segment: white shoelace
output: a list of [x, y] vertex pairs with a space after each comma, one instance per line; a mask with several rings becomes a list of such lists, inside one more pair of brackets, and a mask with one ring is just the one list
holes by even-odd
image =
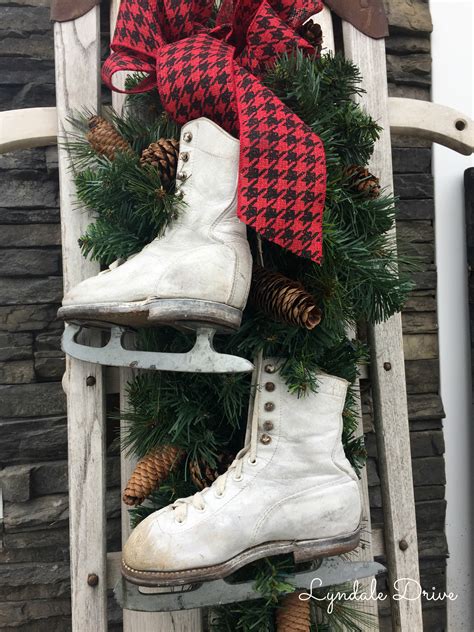
[[[245, 446], [240, 450], [226, 472], [218, 477], [211, 486], [187, 498], [177, 499], [171, 506], [175, 513], [175, 522], [182, 523], [186, 519], [189, 505], [192, 505], [197, 511], [205, 511], [205, 496], [213, 490], [214, 494], [219, 498], [223, 496], [225, 491], [227, 481], [230, 475], [233, 474], [233, 480], [237, 482], [243, 479], [243, 470], [246, 460], [249, 465], [254, 465], [257, 460], [258, 420], [258, 408], [260, 392], [260, 387], [254, 385], [255, 391], [251, 423], [251, 430], [249, 440]], [[261, 355], [257, 358], [255, 375], [259, 377], [261, 373], [260, 369], [263, 361]]]

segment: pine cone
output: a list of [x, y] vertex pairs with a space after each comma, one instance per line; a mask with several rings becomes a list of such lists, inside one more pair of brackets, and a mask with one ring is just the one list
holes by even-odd
[[189, 466], [190, 477], [195, 486], [200, 490], [210, 486], [221, 474], [225, 473], [232, 462], [234, 457], [229, 453], [221, 453], [217, 459], [217, 467], [212, 467], [206, 462], [195, 460], [189, 462]]
[[254, 305], [263, 312], [276, 320], [311, 330], [318, 325], [321, 320], [321, 311], [318, 307], [314, 297], [305, 290], [301, 283], [292, 280], [279, 273], [270, 271], [258, 265], [254, 264], [250, 294], [250, 298]]
[[130, 506], [135, 506], [142, 503], [168, 476], [172, 470], [176, 468], [184, 454], [183, 450], [173, 445], [164, 445], [155, 449], [149, 453], [138, 462], [128, 482], [123, 495], [123, 499], [124, 503]]
[[106, 157], [110, 160], [114, 160], [116, 153], [119, 152], [127, 153], [132, 151], [130, 144], [121, 136], [112, 124], [101, 116], [94, 116], [89, 119], [88, 123], [89, 131], [87, 135], [87, 139], [90, 144], [97, 153]]
[[167, 139], [161, 138], [144, 149], [141, 156], [140, 163], [142, 166], [149, 165], [158, 170], [162, 184], [166, 187], [173, 183], [176, 177], [177, 166], [179, 151], [179, 141], [172, 139]]
[[319, 56], [321, 52], [323, 40], [323, 35], [322, 30], [320, 25], [310, 20], [304, 24], [300, 27], [299, 32], [300, 36], [307, 40], [314, 48]]
[[379, 180], [376, 176], [373, 175], [364, 167], [356, 165], [351, 165], [345, 169], [345, 174], [349, 179], [349, 185], [355, 192], [362, 193], [373, 199], [379, 197], [381, 190]]
[[276, 613], [276, 626], [277, 632], [310, 632], [311, 626], [311, 613], [309, 600], [303, 601], [299, 599], [300, 591], [296, 591], [283, 597], [281, 604]]

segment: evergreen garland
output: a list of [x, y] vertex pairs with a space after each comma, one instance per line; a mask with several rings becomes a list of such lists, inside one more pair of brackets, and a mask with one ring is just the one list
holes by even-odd
[[[240, 330], [232, 336], [215, 337], [218, 350], [253, 358], [259, 353], [285, 358], [282, 372], [290, 390], [303, 397], [308, 390], [317, 390], [313, 371], [320, 369], [355, 383], [358, 364], [368, 361], [367, 347], [346, 337], [347, 328], [361, 322], [378, 323], [400, 310], [412, 285], [405, 273], [398, 272], [401, 260], [388, 233], [394, 223], [394, 199], [382, 192], [377, 196], [354, 187], [352, 166], [366, 167], [381, 129], [354, 101], [354, 97], [362, 93], [358, 69], [341, 55], [312, 58], [299, 54], [281, 57], [266, 76], [266, 83], [275, 94], [318, 134], [324, 143], [327, 165], [327, 194], [323, 222], [323, 265], [301, 259], [268, 242], [263, 243], [264, 265], [300, 283], [315, 299], [322, 312], [321, 324], [311, 330], [278, 322], [249, 304]], [[174, 196], [173, 186], [165, 188], [155, 170], [140, 165], [140, 155], [149, 144], [161, 138], [179, 138], [179, 129], [162, 110], [155, 91], [130, 97], [133, 112], [120, 117], [112, 113], [104, 114], [134, 151], [118, 153], [113, 161], [97, 154], [84, 138], [84, 118], [76, 120], [77, 135], [69, 141], [74, 167], [79, 202], [94, 212], [96, 218], [79, 241], [84, 255], [108, 265], [114, 260], [130, 256], [163, 232], [178, 213], [187, 211]], [[129, 405], [123, 416], [127, 424], [123, 447], [140, 458], [158, 446], [172, 444], [188, 455], [144, 504], [131, 511], [133, 525], [155, 510], [196, 491], [189, 475], [189, 463], [198, 460], [217, 468], [217, 457], [225, 450], [236, 453], [242, 444], [251, 382], [248, 375], [185, 374], [152, 371], [138, 375], [128, 386]], [[266, 632], [274, 629], [274, 617], [279, 595], [292, 591], [284, 579], [289, 560], [261, 560], [242, 571], [255, 580], [263, 600], [220, 607], [211, 611], [209, 628], [214, 631]], [[356, 391], [349, 388], [344, 414], [343, 442], [347, 456], [357, 472], [365, 463], [363, 440], [357, 436]], [[139, 348], [149, 350], [183, 351], [192, 346], [194, 337], [165, 327], [138, 332]], [[360, 620], [344, 607], [334, 610], [332, 630], [347, 624], [347, 629], [359, 630]], [[140, 81], [140, 74], [129, 78], [128, 88]], [[249, 230], [251, 244], [256, 236]]]

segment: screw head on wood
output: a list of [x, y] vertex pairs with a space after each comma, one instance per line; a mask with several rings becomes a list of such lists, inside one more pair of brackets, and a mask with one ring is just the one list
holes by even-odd
[[383, 367], [386, 371], [390, 371], [392, 367], [391, 363], [389, 362], [384, 362]]
[[400, 550], [404, 551], [407, 550], [409, 545], [405, 539], [403, 539], [399, 541], [399, 546]]
[[94, 386], [96, 383], [96, 379], [94, 376], [90, 375], [91, 376], [87, 376], [86, 381], [86, 385], [89, 386]]
[[99, 578], [97, 574], [93, 573], [89, 574], [88, 573], [87, 581], [88, 585], [92, 587], [93, 587], [97, 586], [99, 582]]

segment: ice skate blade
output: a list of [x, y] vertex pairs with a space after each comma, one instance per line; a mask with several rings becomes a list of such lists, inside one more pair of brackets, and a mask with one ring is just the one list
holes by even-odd
[[62, 350], [73, 358], [87, 362], [109, 366], [129, 367], [139, 369], [201, 373], [228, 373], [251, 372], [254, 367], [252, 363], [241, 357], [218, 353], [213, 349], [213, 338], [215, 333], [213, 329], [202, 327], [197, 330], [195, 346], [187, 353], [174, 353], [131, 350], [123, 348], [122, 339], [127, 330], [119, 327], [112, 327], [109, 342], [103, 347], [92, 347], [79, 343], [75, 340], [81, 329], [81, 325], [69, 324], [65, 329], [62, 339]]
[[[114, 591], [115, 598], [121, 607], [131, 610], [149, 612], [166, 612], [214, 606], [257, 599], [261, 599], [262, 595], [256, 588], [253, 580], [242, 582], [234, 582], [224, 579], [217, 579], [209, 582], [189, 584], [185, 586], [163, 589], [142, 588], [129, 582], [123, 578], [117, 582]], [[336, 586], [344, 583], [378, 575], [386, 570], [381, 564], [370, 561], [349, 561], [339, 557], [330, 557], [322, 559], [317, 568], [286, 575], [284, 579], [297, 589], [308, 591], [306, 597], [311, 599], [312, 591], [329, 586]]]
[[122, 561], [122, 574], [129, 582], [143, 586], [177, 586], [197, 582], [209, 581], [226, 577], [242, 567], [261, 558], [278, 555], [293, 553], [295, 562], [307, 561], [326, 556], [337, 555], [351, 551], [358, 546], [360, 539], [360, 526], [354, 532], [336, 537], [313, 540], [291, 541], [278, 541], [265, 543], [246, 550], [226, 562], [210, 566], [180, 571], [142, 571], [131, 568]]
[[195, 330], [202, 327], [212, 328], [220, 333], [232, 333], [240, 327], [242, 316], [242, 311], [224, 304], [214, 302], [191, 299], [148, 299], [140, 302], [104, 303], [63, 306], [58, 311], [58, 318], [74, 324], [107, 324], [133, 328], [150, 327], [166, 325]]

